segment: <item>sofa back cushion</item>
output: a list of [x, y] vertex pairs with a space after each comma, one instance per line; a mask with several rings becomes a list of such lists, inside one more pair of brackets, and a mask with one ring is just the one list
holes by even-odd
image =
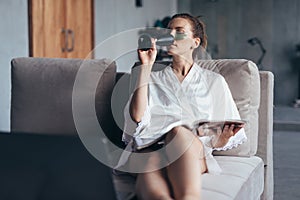
[[[94, 103], [98, 119], [102, 128], [107, 129], [113, 126], [110, 111], [110, 99], [115, 80], [116, 68], [115, 63], [106, 59], [96, 60], [69, 59], [57, 58], [16, 58], [11, 61], [12, 86], [11, 109], [11, 130], [17, 132], [26, 132], [44, 134], [77, 134], [72, 111], [72, 95], [77, 73], [81, 66], [88, 66], [91, 74], [101, 74], [101, 78], [97, 84], [97, 91], [88, 90], [88, 92], [96, 92]], [[92, 81], [87, 78], [86, 81]]]
[[258, 111], [260, 103], [260, 81], [259, 72], [256, 64], [248, 60], [242, 59], [220, 59], [218, 60], [200, 60], [196, 62], [202, 67], [216, 72], [222, 75], [225, 79], [229, 87], [241, 117], [241, 119], [245, 120], [247, 123], [245, 127], [245, 130], [248, 140], [244, 143], [236, 148], [231, 149], [226, 151], [215, 151], [214, 154], [217, 155], [227, 155], [246, 156], [250, 156], [255, 155], [257, 151], [258, 141], [258, 118], [259, 120]]

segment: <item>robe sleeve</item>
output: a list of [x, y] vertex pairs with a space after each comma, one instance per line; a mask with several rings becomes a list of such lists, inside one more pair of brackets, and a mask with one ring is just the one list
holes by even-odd
[[[214, 93], [212, 94], [213, 100], [213, 115], [212, 119], [221, 120], [241, 119], [237, 108], [229, 88], [227, 83], [223, 77], [222, 76], [218, 76], [218, 77], [214, 82], [212, 85], [211, 90]], [[227, 150], [236, 147], [246, 141], [247, 139], [244, 128], [240, 129], [235, 135], [230, 138], [228, 142], [224, 147], [220, 148], [214, 148], [214, 150]]]
[[143, 129], [149, 125], [151, 117], [149, 105], [147, 105], [146, 109], [142, 118], [140, 122], [138, 123], [134, 122], [131, 117], [129, 112], [129, 108], [132, 97], [132, 95], [131, 95], [124, 109], [124, 128], [122, 137], [122, 141], [126, 143], [124, 144], [128, 144], [132, 140], [136, 133], [138, 133]]

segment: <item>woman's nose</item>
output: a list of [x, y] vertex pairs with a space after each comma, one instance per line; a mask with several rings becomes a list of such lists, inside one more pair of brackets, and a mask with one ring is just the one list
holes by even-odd
[[174, 38], [176, 34], [176, 30], [170, 30], [170, 33]]

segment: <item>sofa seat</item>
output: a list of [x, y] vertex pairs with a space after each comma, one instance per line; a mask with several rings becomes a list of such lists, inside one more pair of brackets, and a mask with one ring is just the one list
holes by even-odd
[[[214, 175], [206, 173], [202, 175], [202, 195], [203, 195], [201, 199], [206, 200], [231, 200], [254, 199], [259, 199], [264, 189], [264, 165], [262, 159], [256, 156], [246, 157], [222, 156], [214, 156], [222, 169], [221, 175]], [[127, 173], [121, 173], [117, 175], [113, 173], [113, 179], [118, 199], [122, 200], [127, 199], [131, 199], [134, 195], [134, 191], [135, 177]]]
[[214, 156], [222, 169], [222, 175], [203, 174], [202, 179], [203, 180], [202, 184], [203, 200], [209, 199], [220, 200], [227, 200], [254, 199], [259, 199], [263, 191], [264, 187], [264, 165], [262, 159], [256, 156], [246, 157], [220, 156]]

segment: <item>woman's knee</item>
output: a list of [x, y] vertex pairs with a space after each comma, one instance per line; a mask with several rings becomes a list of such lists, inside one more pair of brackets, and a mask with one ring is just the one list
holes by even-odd
[[188, 129], [184, 128], [186, 127], [181, 126], [177, 126], [173, 128], [167, 133], [166, 138], [166, 142], [169, 142], [175, 138], [175, 137], [179, 139], [188, 138], [192, 136], [188, 133]]
[[[196, 146], [198, 150], [201, 149], [203, 149], [203, 145], [202, 143], [197, 136], [192, 133], [193, 132], [183, 126], [178, 126], [176, 127], [175, 127], [168, 132], [165, 139], [167, 144], [171, 142], [175, 139], [175, 140], [179, 141], [176, 143], [182, 144], [187, 143], [193, 146]], [[175, 141], [173, 141], [173, 142], [177, 142]]]
[[204, 154], [204, 148], [201, 141], [200, 141], [198, 137], [193, 134], [190, 130], [184, 127], [179, 126], [172, 129], [167, 135], [165, 141], [166, 139], [166, 152], [168, 160], [170, 161], [177, 158], [182, 156], [183, 155], [194, 157], [196, 156], [194, 155], [199, 155], [199, 158], [203, 158]]

